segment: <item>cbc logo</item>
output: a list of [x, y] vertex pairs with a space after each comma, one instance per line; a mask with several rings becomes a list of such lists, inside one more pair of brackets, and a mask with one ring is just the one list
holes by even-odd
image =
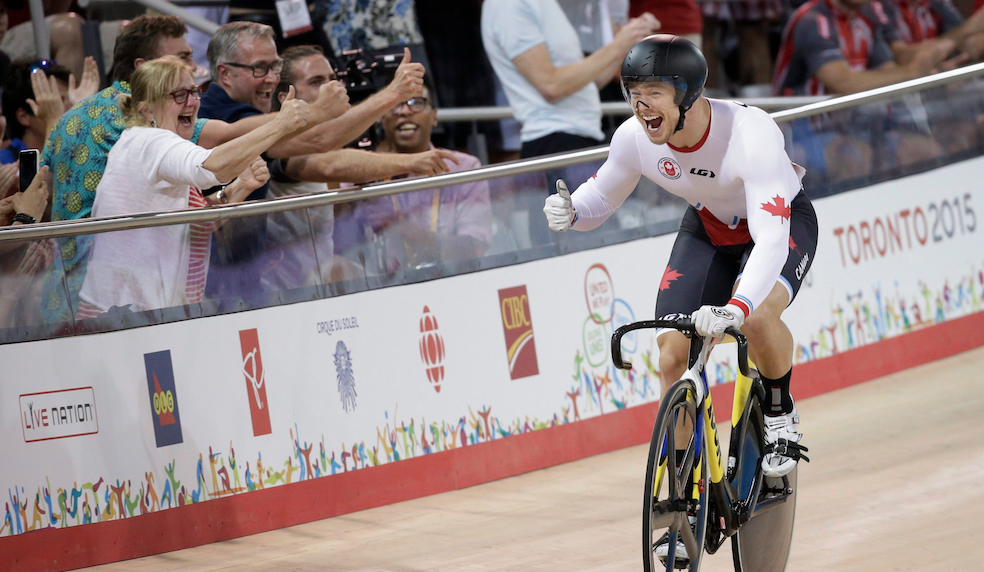
[[160, 415], [174, 412], [174, 399], [172, 391], [168, 390], [169, 391], [154, 394], [153, 403], [155, 414]]
[[523, 327], [529, 327], [531, 324], [526, 314], [525, 308], [527, 303], [527, 297], [524, 293], [524, 295], [507, 298], [502, 301], [502, 316], [503, 322], [507, 329], [515, 329]]

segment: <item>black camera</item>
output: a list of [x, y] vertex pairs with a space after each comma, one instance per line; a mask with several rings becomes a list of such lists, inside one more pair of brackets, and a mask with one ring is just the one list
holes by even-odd
[[[403, 47], [395, 46], [382, 50], [368, 50], [356, 49], [343, 51], [336, 61], [335, 67], [337, 79], [343, 83], [347, 91], [351, 105], [356, 105], [387, 86], [393, 79], [403, 57]], [[378, 126], [374, 125], [347, 146], [349, 147], [368, 150], [373, 150], [382, 138]]]

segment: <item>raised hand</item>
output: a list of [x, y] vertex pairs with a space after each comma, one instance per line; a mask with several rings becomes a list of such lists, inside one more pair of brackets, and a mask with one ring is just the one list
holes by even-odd
[[277, 117], [277, 120], [282, 130], [286, 133], [290, 133], [302, 128], [307, 124], [310, 117], [310, 107], [306, 102], [295, 99], [295, 91], [293, 86], [290, 86], [285, 100], [282, 105]]
[[69, 78], [69, 86], [68, 95], [70, 103], [73, 105], [84, 99], [93, 95], [98, 92], [99, 86], [99, 78], [98, 67], [93, 57], [87, 56], [84, 61], [84, 69], [81, 81], [77, 84], [73, 73]]
[[398, 102], [406, 100], [421, 94], [424, 85], [423, 80], [425, 72], [425, 68], [421, 63], [411, 62], [411, 53], [409, 48], [405, 47], [403, 58], [395, 73], [394, 78], [387, 88], [394, 97], [394, 101]]
[[408, 168], [410, 174], [421, 176], [430, 176], [448, 172], [450, 169], [445, 161], [450, 161], [456, 164], [461, 164], [453, 152], [442, 149], [434, 149], [424, 152], [405, 155], [409, 161]]
[[58, 88], [57, 81], [54, 77], [47, 77], [43, 70], [38, 69], [30, 76], [35, 98], [26, 100], [33, 114], [50, 128], [65, 113], [65, 107]]
[[17, 193], [11, 196], [14, 213], [23, 213], [34, 217], [37, 221], [41, 221], [47, 206], [49, 195], [45, 177], [49, 171], [48, 166], [42, 166], [38, 171], [28, 188], [22, 193]]
[[310, 104], [311, 112], [311, 121], [316, 124], [333, 119], [345, 113], [351, 106], [349, 102], [349, 97], [343, 83], [336, 80], [332, 80], [322, 85], [319, 90], [319, 94], [317, 100]]
[[661, 23], [651, 14], [647, 12], [640, 16], [632, 19], [626, 24], [620, 28], [614, 40], [624, 51], [628, 51], [633, 46], [644, 38], [657, 32], [661, 29]]
[[570, 194], [565, 182], [559, 178], [556, 183], [557, 193], [547, 197], [545, 201], [545, 205], [543, 209], [545, 215], [550, 229], [556, 232], [562, 232], [567, 230], [573, 224], [574, 216], [574, 211]]

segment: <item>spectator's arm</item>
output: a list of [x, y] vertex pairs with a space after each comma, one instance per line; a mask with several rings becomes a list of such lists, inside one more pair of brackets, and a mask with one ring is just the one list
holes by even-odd
[[280, 112], [276, 115], [276, 119], [242, 136], [217, 146], [202, 164], [204, 168], [212, 172], [219, 181], [230, 181], [247, 168], [257, 156], [267, 150], [275, 142], [304, 126], [307, 121], [309, 113], [308, 105], [301, 101], [293, 99], [293, 87], [290, 87], [288, 99]]
[[352, 149], [341, 149], [322, 153], [292, 158], [286, 162], [285, 173], [292, 179], [311, 182], [344, 182], [359, 183], [407, 174], [428, 176], [442, 173], [448, 170], [445, 159], [458, 162], [453, 153], [442, 149], [436, 149], [421, 153], [406, 154], [398, 153], [375, 153]]
[[885, 63], [876, 68], [864, 70], [852, 70], [843, 59], [831, 61], [822, 65], [816, 72], [817, 79], [822, 82], [832, 94], [846, 94], [855, 93], [921, 77], [932, 73], [935, 68], [943, 62], [953, 47], [953, 42], [949, 40], [940, 40], [934, 42], [921, 44], [907, 64], [899, 65], [893, 61]]
[[625, 26], [621, 28], [614, 40], [589, 56], [572, 64], [559, 67], [554, 67], [545, 43], [540, 43], [512, 58], [513, 62], [521, 73], [550, 104], [556, 103], [575, 93], [593, 81], [600, 85], [605, 85], [612, 79], [619, 68], [625, 55], [632, 46], [643, 38], [659, 30], [660, 24], [651, 14], [647, 13], [640, 17], [633, 19]]

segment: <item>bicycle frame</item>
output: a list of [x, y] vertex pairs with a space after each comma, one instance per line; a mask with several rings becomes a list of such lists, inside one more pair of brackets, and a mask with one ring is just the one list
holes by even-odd
[[[737, 462], [736, 444], [732, 440], [728, 466], [726, 468], [716, 422], [712, 400], [704, 371], [711, 347], [711, 337], [699, 339], [689, 319], [641, 321], [618, 328], [612, 338], [612, 355], [614, 364], [621, 369], [631, 369], [631, 364], [623, 361], [621, 354], [621, 338], [629, 331], [652, 328], [669, 328], [691, 334], [690, 366], [681, 379], [689, 381], [693, 385], [697, 407], [697, 421], [691, 444], [694, 448], [695, 488], [701, 475], [702, 448], [707, 448], [710, 495], [714, 509], [711, 513], [717, 516], [720, 541], [708, 546], [710, 552], [716, 551], [725, 538], [732, 536], [752, 515], [783, 503], [791, 491], [784, 476], [784, 495], [758, 502], [763, 480], [762, 471], [756, 470], [747, 500], [742, 500], [738, 491], [731, 481]], [[738, 345], [738, 362], [740, 372], [736, 381], [734, 403], [732, 410], [732, 428], [747, 420], [751, 412], [750, 392], [755, 391], [761, 404], [766, 396], [757, 374], [748, 367], [747, 340], [736, 328], [729, 328], [726, 333], [734, 338]], [[666, 467], [666, 459], [657, 468], [657, 489], [662, 481]]]

